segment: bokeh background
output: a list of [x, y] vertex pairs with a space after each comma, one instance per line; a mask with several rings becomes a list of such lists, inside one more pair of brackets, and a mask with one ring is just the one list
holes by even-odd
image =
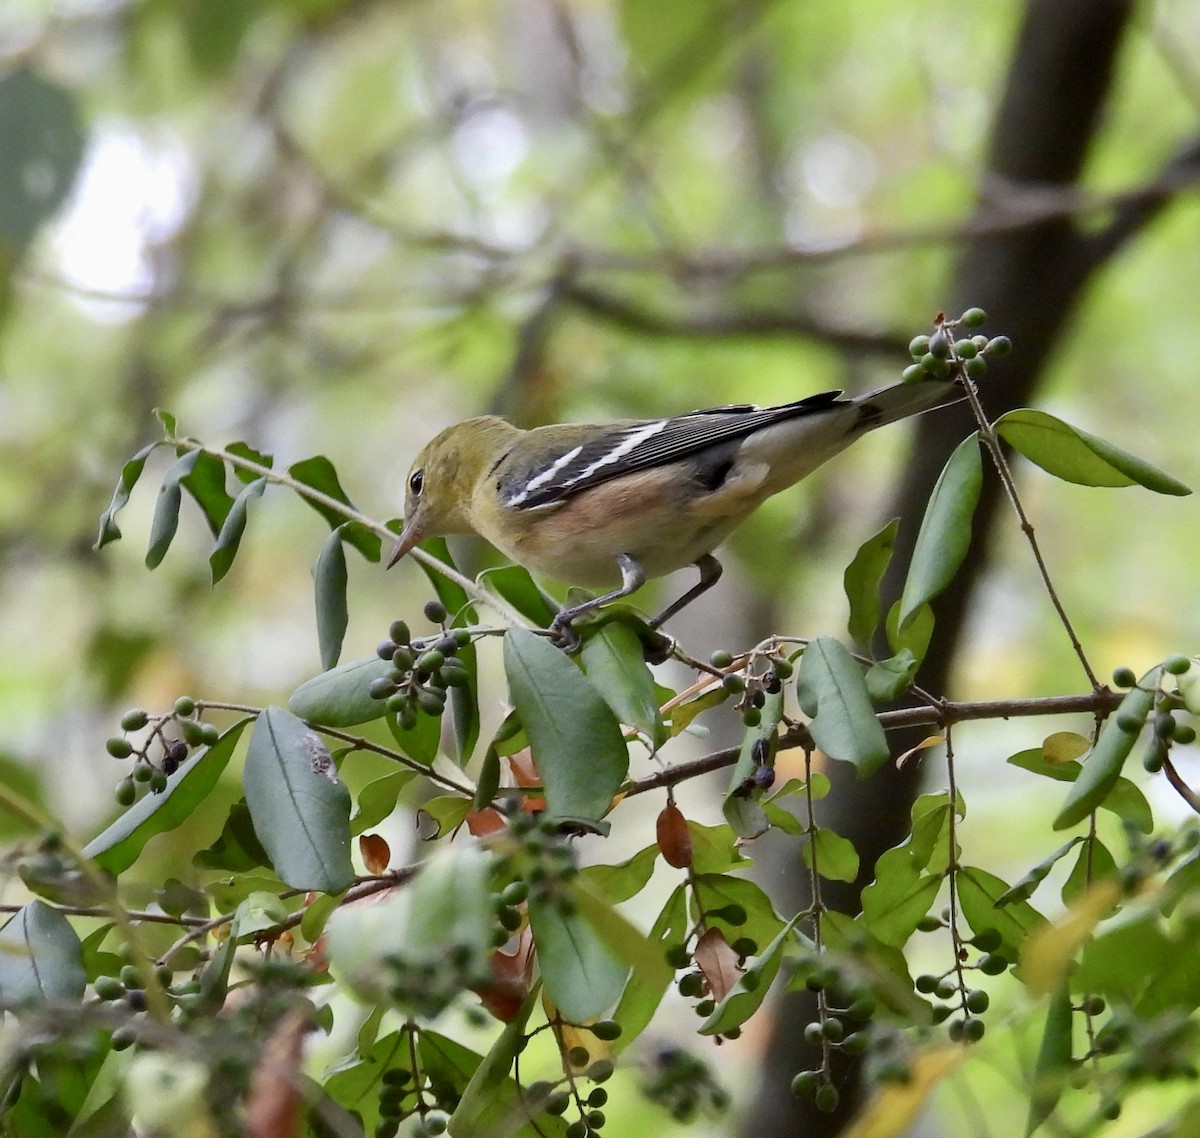
[[[102, 748], [124, 705], [164, 706], [181, 693], [269, 704], [319, 670], [310, 571], [326, 530], [318, 515], [281, 490], [257, 503], [234, 571], [210, 588], [207, 529], [194, 511], [161, 568], [143, 566], [160, 454], [121, 518], [125, 539], [97, 554], [90, 546], [123, 460], [159, 433], [152, 408], [170, 409], [184, 432], [218, 445], [241, 439], [287, 463], [324, 453], [358, 507], [381, 520], [398, 515], [410, 457], [433, 432], [459, 417], [494, 409], [521, 423], [661, 414], [724, 401], [781, 402], [833, 386], [862, 391], [897, 379], [910, 341], [941, 309], [983, 302], [1017, 351], [990, 372], [981, 396], [989, 411], [1030, 402], [1117, 443], [1199, 487], [1200, 229], [1196, 155], [1200, 109], [1200, 7], [1185, 0], [983, 0], [968, 7], [939, 0], [338, 0], [5, 0], [0, 30], [0, 775], [86, 835], [111, 815], [115, 767]], [[845, 634], [841, 573], [856, 548], [899, 509], [910, 539], [921, 514], [912, 471], [966, 434], [961, 421], [929, 418], [918, 435], [907, 426], [876, 434], [798, 489], [769, 503], [733, 540], [728, 578], [676, 628], [694, 653], [748, 646], [764, 633]], [[1019, 484], [1060, 594], [1098, 674], [1200, 647], [1200, 500], [1072, 487], [1018, 465]], [[981, 531], [936, 674], [956, 697], [997, 698], [1088, 690], [1010, 515]], [[1040, 738], [1023, 725], [996, 729], [962, 755], [974, 813], [963, 836], [1001, 865], [1033, 862], [1025, 839], [1051, 817], [1002, 766], [1003, 756]], [[420, 573], [353, 561], [346, 658], [367, 654], [397, 613], [418, 610], [430, 591]], [[759, 1037], [728, 1061], [754, 1071], [771, 1041]], [[972, 1105], [952, 1089], [939, 1108], [950, 1118]], [[490, 554], [463, 543], [455, 551], [475, 570]], [[1182, 808], [1150, 788], [1169, 819]]]

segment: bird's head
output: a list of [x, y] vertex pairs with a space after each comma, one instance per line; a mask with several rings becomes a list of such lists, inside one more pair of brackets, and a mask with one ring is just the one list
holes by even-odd
[[388, 559], [387, 568], [391, 567], [423, 540], [433, 537], [475, 532], [471, 519], [472, 497], [480, 476], [502, 456], [509, 440], [517, 432], [509, 423], [495, 416], [483, 416], [455, 424], [440, 433], [424, 447], [412, 464], [407, 479], [403, 529]]

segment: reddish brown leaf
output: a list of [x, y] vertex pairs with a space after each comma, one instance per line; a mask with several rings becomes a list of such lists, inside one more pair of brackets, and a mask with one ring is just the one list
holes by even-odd
[[518, 1013], [530, 991], [535, 960], [535, 949], [531, 931], [526, 924], [515, 938], [515, 946], [509, 951], [496, 950], [489, 959], [490, 982], [483, 987], [475, 989], [486, 1009], [501, 1022], [510, 1022]]
[[738, 965], [738, 956], [728, 944], [722, 931], [715, 927], [710, 927], [700, 938], [694, 951], [694, 960], [707, 981], [710, 994], [715, 1001], [720, 1002], [736, 982], [742, 971]]
[[301, 1112], [302, 1102], [299, 1091], [301, 1052], [304, 1037], [310, 1029], [311, 1022], [308, 1010], [296, 1010], [285, 1016], [279, 1023], [265, 1045], [260, 1062], [254, 1072], [246, 1101], [244, 1132], [247, 1138], [299, 1138], [301, 1131]]
[[670, 866], [681, 869], [691, 867], [693, 860], [693, 842], [687, 820], [673, 802], [668, 802], [658, 816], [656, 828], [657, 842], [665, 860]]
[[364, 834], [359, 837], [359, 847], [368, 873], [375, 875], [381, 875], [386, 871], [390, 862], [390, 848], [386, 840], [377, 834]]

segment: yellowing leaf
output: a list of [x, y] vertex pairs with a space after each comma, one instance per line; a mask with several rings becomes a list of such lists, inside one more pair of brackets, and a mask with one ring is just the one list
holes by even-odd
[[924, 1052], [918, 1055], [911, 1064], [912, 1078], [906, 1083], [887, 1084], [872, 1099], [844, 1133], [842, 1138], [892, 1138], [907, 1131], [938, 1081], [950, 1073], [966, 1057], [966, 1048], [957, 1046]]
[[1043, 754], [1047, 762], [1058, 764], [1075, 760], [1085, 754], [1091, 747], [1089, 740], [1075, 732], [1061, 731], [1047, 736], [1042, 745]]
[[1031, 994], [1035, 996], [1047, 995], [1057, 989], [1077, 951], [1092, 933], [1099, 921], [1106, 916], [1120, 897], [1121, 889], [1118, 881], [1106, 880], [1098, 883], [1077, 898], [1062, 918], [1039, 929], [1030, 935], [1021, 953], [1022, 975]]

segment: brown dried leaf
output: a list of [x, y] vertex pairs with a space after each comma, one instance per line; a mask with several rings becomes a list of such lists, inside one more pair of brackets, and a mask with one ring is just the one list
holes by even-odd
[[723, 933], [719, 928], [711, 927], [698, 940], [693, 956], [708, 985], [711, 996], [718, 1003], [726, 996], [743, 971], [738, 965], [738, 956], [728, 944]]
[[691, 834], [687, 821], [682, 813], [673, 802], [668, 802], [658, 816], [656, 827], [657, 843], [666, 862], [671, 866], [677, 868], [689, 868], [693, 862], [693, 846]]
[[390, 862], [390, 847], [386, 840], [377, 834], [364, 834], [359, 837], [359, 847], [367, 872], [373, 875], [381, 875], [386, 871]]

